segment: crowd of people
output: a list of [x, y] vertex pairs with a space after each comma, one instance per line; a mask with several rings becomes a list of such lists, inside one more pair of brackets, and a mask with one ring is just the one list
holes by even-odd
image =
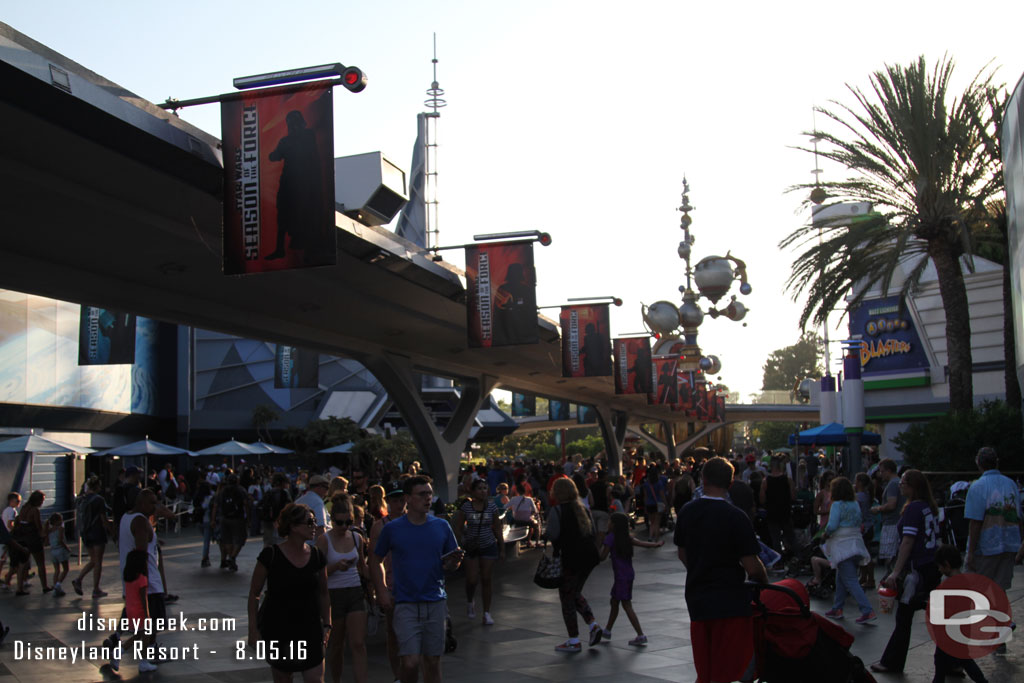
[[[439, 681], [441, 655], [453, 646], [445, 575], [461, 567], [465, 577], [466, 615], [476, 620], [479, 588], [481, 626], [491, 626], [502, 616], [494, 602], [494, 572], [506, 555], [506, 536], [518, 527], [523, 550], [549, 546], [560, 561], [557, 589], [567, 637], [555, 651], [572, 653], [609, 639], [621, 608], [636, 634], [628, 644], [640, 648], [649, 644], [633, 605], [633, 548], [658, 548], [669, 531], [686, 571], [686, 600], [691, 622], [690, 639], [699, 681], [749, 680], [755, 670], [751, 595], [745, 581], [767, 583], [773, 574], [812, 572], [808, 590], [834, 585], [832, 605], [824, 616], [839, 622], [851, 597], [858, 608], [858, 626], [878, 621], [867, 591], [876, 587], [875, 566], [882, 572], [881, 585], [899, 592], [892, 634], [873, 670], [899, 673], [905, 666], [914, 616], [944, 576], [956, 575], [963, 565], [1009, 589], [1015, 563], [1022, 559], [1020, 499], [1017, 483], [999, 473], [996, 453], [985, 447], [975, 459], [982, 476], [967, 491], [965, 515], [969, 521], [966, 561], [955, 547], [941, 544], [936, 501], [926, 475], [883, 459], [853, 479], [837, 475], [822, 455], [761, 454], [752, 449], [727, 457], [700, 456], [675, 461], [626, 452], [621, 475], [607, 471], [603, 458], [568, 457], [557, 463], [518, 459], [465, 468], [454, 504], [446, 507], [416, 463], [401, 470], [356, 466], [345, 472], [278, 471], [249, 465], [237, 473], [225, 465], [175, 475], [170, 464], [146, 477], [135, 467], [124, 469], [106, 492], [98, 477], [89, 477], [75, 505], [75, 528], [89, 556], [70, 583], [80, 596], [91, 576], [92, 598], [104, 597], [102, 567], [108, 539], [116, 542], [125, 613], [129, 620], [163, 616], [173, 600], [164, 572], [156, 522], [182, 518], [200, 528], [203, 540], [199, 569], [211, 568], [210, 545], [218, 545], [221, 572], [238, 572], [238, 554], [252, 537], [264, 543], [251, 575], [248, 607], [249, 641], [269, 662], [276, 680], [323, 680], [325, 662], [332, 680], [340, 682], [347, 650], [354, 680], [367, 681], [366, 638], [370, 619], [378, 619], [386, 630], [389, 663], [396, 681]], [[35, 491], [24, 501], [12, 492], [2, 514], [6, 569], [0, 562], [0, 587], [28, 595], [33, 561], [42, 591], [60, 597], [70, 569], [67, 524], [58, 513], [42, 519], [43, 492]], [[587, 579], [599, 563], [610, 558], [614, 576], [607, 619], [602, 626], [585, 594]], [[985, 680], [977, 666], [935, 651], [936, 679], [960, 669], [977, 681]], [[259, 642], [304, 643], [265, 654]], [[146, 659], [138, 661], [139, 672], [154, 671], [157, 664]], [[45, 561], [44, 545], [49, 545], [53, 582]], [[113, 633], [105, 643], [115, 645], [123, 634]]]

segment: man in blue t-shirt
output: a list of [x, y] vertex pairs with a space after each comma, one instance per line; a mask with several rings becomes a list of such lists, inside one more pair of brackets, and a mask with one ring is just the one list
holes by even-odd
[[[372, 555], [371, 570], [381, 608], [386, 611], [394, 607], [393, 624], [398, 641], [402, 682], [416, 682], [422, 659], [425, 683], [440, 682], [440, 657], [444, 652], [446, 606], [445, 571], [455, 571], [461, 562], [463, 554], [447, 521], [428, 516], [433, 494], [429, 479], [417, 475], [406, 480], [402, 487], [407, 499], [405, 516], [391, 522], [382, 528]], [[390, 591], [384, 581], [383, 561], [390, 553], [393, 585]]]
[[970, 487], [965, 501], [964, 516], [970, 522], [966, 556], [968, 569], [983, 575], [997, 583], [1005, 590], [1010, 590], [1016, 550], [1021, 546], [1021, 497], [1016, 483], [998, 471], [999, 461], [995, 450], [990, 447], [982, 447], [976, 457], [976, 463], [982, 474]]

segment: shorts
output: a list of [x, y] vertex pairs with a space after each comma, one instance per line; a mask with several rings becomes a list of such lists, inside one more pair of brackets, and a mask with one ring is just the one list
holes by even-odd
[[244, 545], [248, 535], [247, 525], [244, 518], [222, 518], [220, 526], [220, 534], [221, 542], [227, 545], [232, 545], [239, 546]]
[[445, 642], [445, 620], [447, 613], [446, 600], [433, 602], [399, 603], [395, 605], [393, 619], [394, 630], [398, 641], [398, 656], [419, 655], [437, 657], [443, 655]]
[[12, 546], [8, 546], [8, 552], [12, 568], [17, 567], [29, 561], [29, 554], [23, 550], [19, 550]]
[[880, 559], [884, 560], [896, 557], [897, 555], [900, 542], [900, 537], [897, 530], [897, 525], [894, 524], [890, 525], [883, 525], [881, 531], [878, 555]]
[[70, 557], [68, 549], [61, 547], [51, 548], [51, 558], [54, 563], [65, 563], [69, 562]]
[[352, 587], [334, 588], [329, 589], [330, 603], [331, 607], [332, 621], [337, 623], [350, 613], [366, 611], [365, 599], [363, 590], [361, 586], [356, 586]]
[[105, 546], [108, 540], [106, 532], [101, 526], [97, 529], [93, 529], [85, 532], [82, 536], [82, 541], [86, 547]]
[[1014, 571], [1014, 563], [1015, 553], [1011, 552], [987, 556], [976, 554], [974, 558], [976, 573], [988, 578], [1005, 590], [1010, 590]]
[[497, 543], [492, 543], [491, 545], [481, 548], [465, 548], [465, 557], [471, 559], [475, 558], [495, 560], [499, 557], [499, 552]]
[[149, 613], [149, 616], [154, 619], [161, 619], [166, 618], [166, 612], [165, 593], [147, 593], [147, 601]]

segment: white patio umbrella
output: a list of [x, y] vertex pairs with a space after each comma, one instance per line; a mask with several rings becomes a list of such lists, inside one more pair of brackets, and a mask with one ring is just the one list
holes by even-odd
[[289, 454], [294, 453], [294, 450], [261, 441], [249, 444], [250, 448], [257, 449], [258, 453]]
[[351, 451], [354, 446], [354, 442], [349, 442], [342, 444], [318, 451], [319, 453], [328, 454], [342, 454], [351, 452]]
[[148, 436], [144, 439], [91, 454], [98, 456], [104, 456], [109, 455], [123, 457], [154, 455], [194, 455], [193, 451], [151, 440]]
[[199, 456], [212, 455], [235, 456], [254, 455], [265, 452], [246, 443], [237, 441], [232, 438], [231, 440], [197, 451], [193, 455]]

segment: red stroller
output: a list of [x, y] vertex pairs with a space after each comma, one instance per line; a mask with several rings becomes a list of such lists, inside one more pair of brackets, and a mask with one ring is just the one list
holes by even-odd
[[863, 662], [848, 650], [855, 636], [836, 624], [810, 610], [807, 590], [798, 580], [786, 579], [774, 584], [749, 584], [753, 590], [755, 648], [758, 680], [769, 683], [875, 683], [875, 679], [865, 668]]

